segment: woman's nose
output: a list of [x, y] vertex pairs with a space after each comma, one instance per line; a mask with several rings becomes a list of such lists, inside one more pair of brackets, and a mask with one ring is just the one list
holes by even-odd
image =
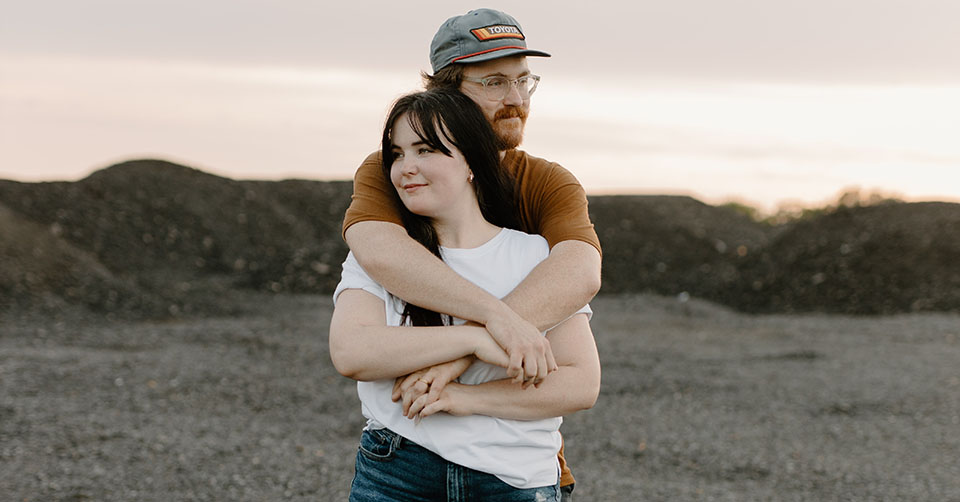
[[414, 157], [406, 156], [401, 162], [400, 170], [402, 174], [409, 175], [415, 174], [419, 171], [419, 166], [417, 162]]

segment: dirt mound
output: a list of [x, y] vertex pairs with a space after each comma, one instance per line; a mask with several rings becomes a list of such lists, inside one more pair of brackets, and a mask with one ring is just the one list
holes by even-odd
[[866, 207], [840, 208], [813, 220], [798, 222], [755, 256], [750, 257], [739, 267], [740, 277], [732, 283], [726, 303], [741, 310], [754, 312], [817, 311], [869, 314], [915, 311], [960, 311], [960, 204], [932, 203], [897, 203]]
[[60, 238], [49, 228], [26, 220], [4, 206], [0, 205], [0, 267], [0, 299], [17, 303], [19, 307], [32, 307], [44, 312], [56, 311], [66, 304], [77, 304], [99, 311], [118, 311], [158, 312], [162, 309], [160, 300], [131, 281], [116, 276], [102, 265], [95, 257]]
[[603, 291], [609, 293], [646, 291], [672, 295], [685, 292], [701, 295], [720, 289], [736, 279], [739, 258], [766, 245], [778, 229], [757, 222], [731, 208], [711, 206], [689, 197], [667, 196], [596, 196], [589, 199], [591, 216], [604, 249], [603, 272]]
[[[26, 183], [0, 181], [0, 230], [0, 305], [76, 303], [99, 311], [151, 316], [196, 312], [226, 312], [232, 308], [224, 297], [238, 288], [275, 292], [330, 293], [337, 282], [346, 247], [340, 236], [340, 225], [352, 191], [351, 182], [287, 181], [235, 181], [160, 160], [139, 160], [112, 166], [78, 182]], [[747, 312], [825, 311], [863, 314], [935, 310], [960, 312], [960, 204], [927, 203], [842, 207], [780, 225], [761, 223], [733, 207], [708, 205], [688, 197], [656, 196], [590, 196], [590, 212], [604, 248], [603, 293], [642, 292], [703, 297]]]
[[[36, 253], [50, 253], [61, 247], [78, 250], [91, 258], [75, 265], [77, 276], [115, 276], [136, 290], [149, 292], [168, 303], [165, 310], [186, 311], [215, 307], [216, 302], [205, 301], [224, 289], [238, 286], [275, 291], [312, 291], [332, 289], [339, 275], [339, 264], [347, 250], [333, 226], [338, 227], [351, 193], [350, 182], [239, 182], [163, 161], [143, 160], [114, 165], [75, 183], [31, 183], [0, 182], [0, 201], [36, 227], [49, 229], [50, 238], [35, 241]], [[26, 279], [21, 277], [5, 284], [8, 291], [23, 292]], [[119, 291], [118, 307], [129, 307], [128, 290]], [[45, 275], [55, 278], [62, 273], [53, 267]], [[89, 300], [91, 305], [109, 308], [112, 304]], [[100, 295], [110, 295], [114, 288], [101, 288]], [[47, 291], [60, 289], [50, 284]]]

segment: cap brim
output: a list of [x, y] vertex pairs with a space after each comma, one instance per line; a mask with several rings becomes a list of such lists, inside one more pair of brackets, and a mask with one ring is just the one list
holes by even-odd
[[505, 48], [495, 49], [478, 54], [454, 60], [452, 63], [459, 64], [465, 64], [482, 62], [512, 56], [528, 56], [551, 57], [549, 53], [519, 47], [517, 48]]

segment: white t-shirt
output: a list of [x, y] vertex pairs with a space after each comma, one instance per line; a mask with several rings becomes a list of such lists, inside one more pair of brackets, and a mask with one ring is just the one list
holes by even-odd
[[[357, 383], [358, 391], [368, 428], [376, 429], [385, 427], [454, 463], [494, 475], [512, 486], [523, 489], [552, 485], [557, 482], [559, 471], [557, 455], [561, 444], [559, 428], [563, 418], [558, 417], [540, 420], [510, 420], [481, 415], [457, 417], [443, 413], [426, 417], [418, 424], [402, 415], [402, 404], [391, 401], [394, 379]], [[495, 237], [478, 247], [469, 249], [441, 248], [443, 259], [453, 270], [499, 299], [504, 297], [518, 285], [534, 267], [549, 255], [549, 246], [543, 237], [503, 228]], [[399, 327], [404, 304], [370, 278], [350, 252], [343, 265], [342, 278], [334, 293], [334, 300], [345, 289], [362, 289], [384, 300], [387, 325]], [[505, 369], [477, 360], [458, 380], [464, 384], [478, 384], [507, 377]], [[577, 312], [591, 314], [589, 305]], [[454, 318], [455, 325], [465, 321]]]

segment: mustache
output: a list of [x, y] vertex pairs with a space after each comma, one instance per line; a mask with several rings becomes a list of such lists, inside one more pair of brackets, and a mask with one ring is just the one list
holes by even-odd
[[525, 121], [528, 115], [528, 111], [521, 107], [517, 106], [506, 106], [495, 113], [494, 120], [497, 120], [513, 118], [519, 118]]

